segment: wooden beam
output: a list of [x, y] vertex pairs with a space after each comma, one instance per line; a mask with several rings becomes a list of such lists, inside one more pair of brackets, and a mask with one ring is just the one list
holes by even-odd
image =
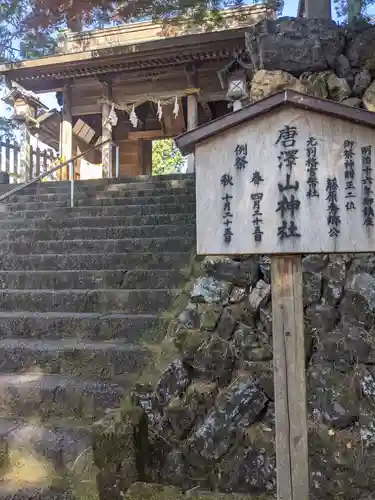
[[[103, 100], [102, 105], [102, 141], [112, 140], [112, 125], [109, 118], [110, 116], [112, 96], [112, 86], [111, 82], [103, 81], [102, 84], [102, 90], [103, 88], [102, 97]], [[107, 178], [108, 176], [112, 176], [112, 144], [108, 143], [102, 146], [102, 170], [103, 178]]]
[[97, 104], [77, 105], [72, 107], [72, 115], [81, 117], [85, 115], [101, 114], [101, 108], [100, 104], [96, 103]]
[[308, 463], [307, 418], [306, 389], [305, 362], [303, 308], [302, 263], [300, 254], [293, 256], [273, 256], [271, 266], [272, 290], [273, 342], [276, 430], [277, 490], [277, 500], [308, 500], [309, 480]]
[[[198, 126], [198, 101], [196, 95], [189, 95], [187, 98], [187, 129], [188, 131], [192, 130]], [[187, 159], [187, 172], [195, 172], [195, 153], [191, 153]]]
[[150, 130], [146, 131], [142, 131], [130, 132], [128, 134], [128, 139], [136, 140], [138, 139], [153, 140], [157, 139], [164, 138], [164, 134], [163, 130]]

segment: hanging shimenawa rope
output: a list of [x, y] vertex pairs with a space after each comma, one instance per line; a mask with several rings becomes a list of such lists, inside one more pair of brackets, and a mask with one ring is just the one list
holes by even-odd
[[142, 99], [129, 103], [120, 104], [119, 102], [109, 102], [103, 99], [99, 99], [99, 104], [107, 103], [113, 105], [115, 109], [127, 112], [129, 115], [130, 120], [134, 128], [137, 128], [138, 124], [138, 118], [136, 114], [136, 107], [146, 102], [154, 102], [157, 106], [157, 114], [160, 121], [163, 115], [162, 107], [167, 105], [174, 104], [173, 114], [176, 119], [178, 115], [180, 106], [179, 102], [181, 98], [191, 95], [196, 95], [200, 93], [200, 88], [188, 88], [169, 98], [161, 99], [147, 93]]

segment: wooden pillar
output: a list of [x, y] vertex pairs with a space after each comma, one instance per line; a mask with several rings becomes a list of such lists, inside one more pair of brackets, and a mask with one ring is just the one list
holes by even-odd
[[276, 418], [276, 449], [277, 471], [277, 500], [308, 500], [309, 492], [307, 418], [306, 387], [303, 308], [302, 262], [300, 254], [294, 256], [273, 256], [271, 268], [272, 278], [273, 349], [274, 357], [275, 412]]
[[[187, 97], [187, 131], [192, 130], [198, 126], [198, 103], [197, 96], [193, 94]], [[193, 153], [187, 156], [187, 172], [195, 172], [195, 154]]]
[[324, 19], [332, 19], [331, 0], [305, 0], [305, 17], [309, 19], [317, 18]]
[[[102, 97], [102, 140], [112, 140], [112, 125], [109, 119], [111, 109], [112, 101], [112, 86], [111, 82], [103, 81], [102, 84], [103, 88]], [[112, 145], [108, 143], [102, 147], [102, 172], [103, 178], [108, 178], [108, 174], [112, 177]]]
[[[72, 89], [70, 84], [64, 85], [63, 98], [63, 112], [62, 119], [61, 142], [61, 146], [60, 150], [63, 160], [66, 161], [73, 157], [73, 137], [72, 114]], [[60, 172], [60, 180], [64, 180], [69, 179], [69, 166], [62, 168]]]
[[30, 133], [27, 124], [23, 123], [20, 130], [20, 169], [18, 182], [22, 183], [31, 180], [31, 158]]

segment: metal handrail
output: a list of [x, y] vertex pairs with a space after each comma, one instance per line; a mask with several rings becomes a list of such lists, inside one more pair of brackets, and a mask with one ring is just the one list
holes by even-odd
[[[27, 187], [37, 182], [59, 170], [64, 167], [70, 165], [70, 172], [71, 194], [71, 206], [73, 209], [74, 203], [74, 162], [87, 154], [93, 150], [108, 144], [115, 146], [116, 152], [116, 169], [115, 173], [117, 180], [119, 177], [119, 146], [112, 141], [111, 139], [107, 139], [99, 144], [93, 146], [66, 161], [65, 161], [34, 178], [0, 196], [0, 202], [13, 195], [21, 191]], [[109, 168], [108, 173], [108, 178], [110, 178], [110, 169]]]

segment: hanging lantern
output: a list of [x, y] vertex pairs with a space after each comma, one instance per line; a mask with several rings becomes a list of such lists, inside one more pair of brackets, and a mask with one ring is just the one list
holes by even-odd
[[244, 70], [239, 70], [228, 75], [227, 80], [228, 90], [226, 95], [227, 99], [232, 101], [243, 100], [248, 96], [246, 88], [246, 75]]
[[14, 102], [13, 106], [14, 114], [13, 118], [16, 120], [20, 120], [24, 121], [27, 116], [30, 116], [31, 112], [31, 107], [27, 100], [22, 98], [17, 98]]

